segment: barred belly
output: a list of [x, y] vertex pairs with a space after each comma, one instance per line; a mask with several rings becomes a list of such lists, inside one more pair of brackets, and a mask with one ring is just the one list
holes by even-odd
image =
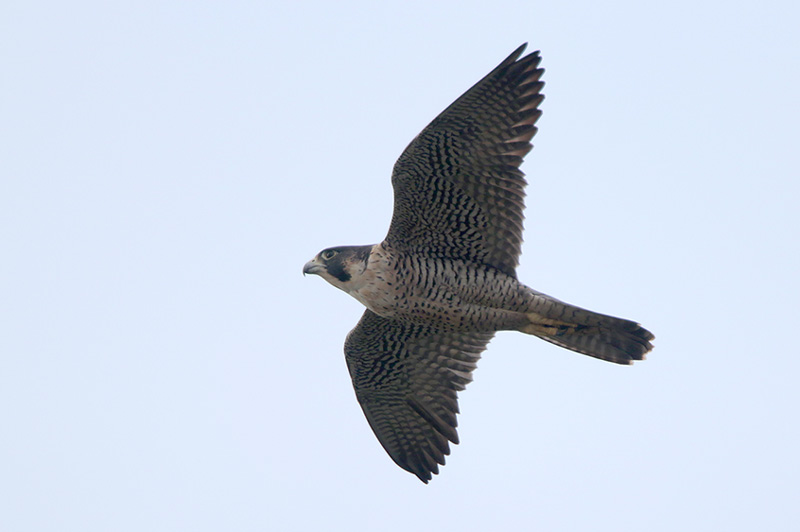
[[370, 257], [364, 281], [358, 289], [351, 292], [353, 296], [378, 315], [407, 322], [428, 325], [444, 329], [478, 332], [491, 332], [501, 330], [516, 330], [528, 323], [524, 310], [530, 300], [532, 291], [512, 277], [490, 267], [465, 263], [461, 261], [442, 259], [427, 259], [391, 252], [376, 246]]

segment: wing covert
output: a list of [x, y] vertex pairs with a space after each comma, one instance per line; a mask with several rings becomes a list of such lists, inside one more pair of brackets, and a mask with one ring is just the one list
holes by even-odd
[[469, 333], [442, 331], [425, 326], [406, 324], [379, 316], [367, 309], [359, 323], [348, 336], [345, 345], [345, 356], [358, 400], [372, 429], [385, 450], [400, 467], [414, 474], [426, 484], [438, 470], [438, 465], [443, 465], [449, 452], [449, 442], [458, 443], [456, 415], [458, 411], [457, 392], [464, 389], [471, 380], [471, 374], [493, 333]]
[[490, 265], [514, 277], [522, 242], [525, 179], [518, 167], [532, 146], [530, 141], [538, 129], [534, 125], [542, 113], [538, 108], [543, 99], [539, 51], [518, 59], [527, 45], [523, 45], [434, 119], [409, 145], [395, 164], [392, 180], [394, 191], [394, 213], [386, 241], [392, 246], [414, 252], [423, 252], [429, 255], [468, 260]]

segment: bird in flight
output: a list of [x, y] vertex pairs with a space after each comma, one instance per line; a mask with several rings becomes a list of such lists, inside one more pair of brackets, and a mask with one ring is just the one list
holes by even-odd
[[543, 98], [539, 51], [521, 57], [526, 45], [521, 46], [439, 115], [407, 147], [393, 168], [394, 210], [388, 233], [383, 241], [374, 245], [325, 248], [302, 268], [304, 274], [316, 274], [366, 305], [364, 315], [345, 340], [344, 353], [356, 396], [375, 435], [395, 463], [427, 484], [449, 453], [449, 442], [457, 444], [457, 393], [467, 386], [482, 352], [497, 331], [519, 331], [579, 353], [622, 365], [641, 359], [652, 349], [653, 335], [637, 323], [579, 308], [527, 287], [517, 279], [516, 269], [521, 251], [526, 180], [519, 168], [531, 146]]

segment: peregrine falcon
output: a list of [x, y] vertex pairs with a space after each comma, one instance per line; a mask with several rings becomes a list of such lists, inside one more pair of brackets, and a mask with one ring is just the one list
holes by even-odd
[[484, 349], [497, 331], [519, 331], [583, 354], [621, 365], [643, 360], [655, 336], [635, 322], [593, 312], [556, 300], [521, 283], [515, 275], [522, 242], [525, 179], [519, 168], [531, 146], [543, 98], [539, 51], [521, 57], [525, 43], [433, 120], [407, 147], [393, 168], [394, 210], [388, 233], [383, 241], [374, 245], [326, 248], [304, 266], [303, 274], [316, 274], [361, 302], [367, 310], [345, 340], [344, 353], [356, 396], [375, 435], [395, 463], [427, 484], [449, 453], [449, 442], [457, 444], [457, 393], [466, 387]]

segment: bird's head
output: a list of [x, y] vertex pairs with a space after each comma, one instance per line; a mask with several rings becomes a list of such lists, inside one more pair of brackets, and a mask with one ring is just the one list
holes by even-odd
[[319, 253], [310, 261], [303, 266], [303, 274], [311, 274], [318, 275], [334, 286], [349, 293], [366, 269], [370, 253], [373, 246], [349, 246], [326, 248]]

